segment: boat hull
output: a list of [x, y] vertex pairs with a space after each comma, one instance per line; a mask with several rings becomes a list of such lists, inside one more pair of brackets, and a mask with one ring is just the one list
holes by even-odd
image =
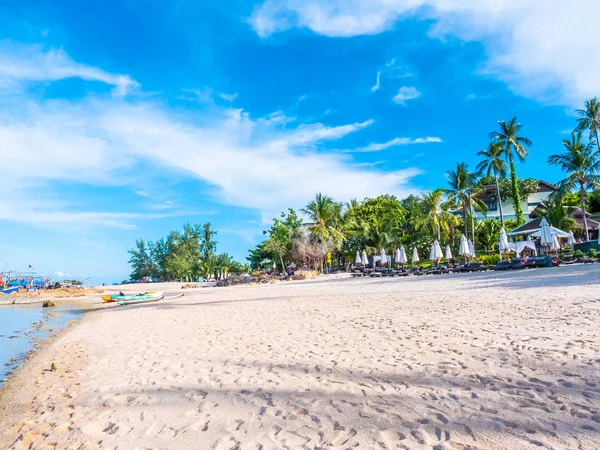
[[105, 295], [101, 297], [104, 302], [137, 302], [145, 300], [158, 300], [164, 297], [164, 292], [146, 292], [141, 294], [122, 295]]

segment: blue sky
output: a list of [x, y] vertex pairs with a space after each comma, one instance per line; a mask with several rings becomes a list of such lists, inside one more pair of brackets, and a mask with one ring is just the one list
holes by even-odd
[[518, 116], [534, 146], [526, 163], [518, 165], [518, 174], [554, 182], [562, 175], [545, 164], [548, 155], [558, 151], [574, 124], [574, 110], [588, 97], [600, 94], [600, 62], [594, 58], [598, 4], [592, 0], [581, 0], [578, 10], [558, 0], [548, 0], [541, 9], [537, 2], [456, 0], [278, 0], [216, 2], [207, 0], [136, 0], [92, 2], [69, 0], [6, 0], [0, 7], [0, 139], [3, 175], [0, 185], [0, 253], [11, 270], [24, 270], [32, 263], [38, 273], [115, 282], [128, 276], [127, 251], [138, 237], [154, 240], [187, 222], [211, 222], [218, 232], [219, 249], [243, 261], [249, 249], [261, 240], [267, 222], [286, 207], [303, 207], [318, 190], [343, 201], [390, 192], [400, 197], [445, 185], [445, 172], [463, 160], [476, 166], [476, 152], [485, 147], [497, 120]]

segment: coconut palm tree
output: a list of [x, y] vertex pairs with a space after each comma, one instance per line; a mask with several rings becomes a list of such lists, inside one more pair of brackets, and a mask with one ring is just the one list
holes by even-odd
[[599, 137], [600, 125], [600, 101], [595, 96], [594, 98], [585, 100], [585, 108], [577, 110], [575, 111], [581, 116], [578, 120], [578, 124], [575, 130], [577, 132], [588, 130], [590, 131], [590, 141], [595, 139], [598, 150], [600, 153], [600, 141]]
[[475, 240], [474, 229], [474, 208], [483, 212], [487, 212], [487, 206], [479, 199], [472, 196], [476, 188], [477, 176], [468, 170], [468, 164], [464, 163], [458, 163], [456, 169], [448, 171], [447, 175], [449, 187], [445, 191], [448, 196], [448, 200], [462, 206], [464, 221], [464, 233], [468, 237], [468, 221], [467, 210], [471, 216], [472, 239]]
[[448, 234], [450, 230], [450, 225], [456, 224], [457, 220], [456, 216], [451, 213], [448, 209], [448, 204], [444, 200], [444, 189], [438, 189], [422, 195], [421, 200], [425, 213], [415, 220], [415, 226], [417, 230], [426, 227], [431, 228], [432, 232], [437, 235], [438, 242], [441, 240], [441, 230]]
[[561, 154], [555, 154], [548, 157], [548, 163], [559, 166], [565, 172], [569, 174], [566, 178], [560, 181], [558, 185], [561, 194], [565, 194], [571, 191], [575, 188], [579, 188], [579, 192], [584, 224], [584, 238], [587, 243], [589, 239], [588, 227], [586, 216], [586, 207], [585, 202], [587, 189], [592, 189], [597, 190], [600, 186], [600, 175], [597, 174], [600, 169], [600, 162], [596, 157], [593, 141], [585, 143], [581, 140], [582, 136], [582, 132], [580, 131], [571, 135], [571, 140], [564, 139], [563, 144], [565, 151]]
[[301, 211], [308, 216], [309, 222], [305, 224], [313, 241], [328, 240], [333, 241], [336, 245], [341, 244], [344, 238], [344, 234], [341, 230], [341, 217], [342, 205], [334, 200], [329, 196], [318, 193], [312, 201]]
[[532, 217], [545, 218], [550, 225], [565, 231], [571, 231], [575, 225], [575, 221], [571, 216], [575, 209], [573, 206], [565, 206], [562, 195], [555, 195], [544, 202], [540, 203], [532, 213]]
[[486, 250], [487, 251], [491, 251], [494, 249], [495, 245], [499, 243], [500, 237], [500, 232], [501, 224], [495, 219], [490, 218], [479, 222], [477, 226], [478, 237], [479, 237]]
[[506, 162], [502, 159], [503, 151], [502, 143], [495, 141], [491, 141], [486, 149], [479, 151], [476, 155], [483, 157], [482, 161], [476, 166], [479, 174], [485, 173], [488, 177], [493, 175], [495, 179], [497, 199], [499, 207], [501, 226], [504, 227], [504, 222], [502, 204], [502, 200], [499, 185], [499, 177], [505, 178], [507, 173], [507, 167]]
[[389, 217], [383, 216], [385, 217], [374, 217], [367, 221], [362, 223], [362, 232], [369, 250], [375, 252], [379, 252], [383, 249], [385, 249], [394, 242], [398, 229], [394, 220]]
[[504, 149], [504, 155], [510, 166], [512, 194], [516, 220], [519, 225], [523, 223], [523, 210], [521, 204], [521, 194], [514, 162], [515, 156], [523, 163], [528, 153], [527, 147], [531, 146], [532, 142], [527, 138], [518, 135], [523, 125], [517, 122], [517, 118], [513, 117], [509, 122], [503, 121], [499, 121], [499, 131], [494, 131], [489, 134], [490, 138], [499, 141], [502, 145]]

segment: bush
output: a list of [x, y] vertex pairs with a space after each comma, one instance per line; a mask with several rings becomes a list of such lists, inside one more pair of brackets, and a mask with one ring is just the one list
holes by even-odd
[[596, 249], [592, 248], [588, 250], [588, 257], [592, 258], [596, 258], [598, 253]]
[[500, 261], [500, 257], [499, 254], [486, 254], [477, 258], [483, 265], [490, 266], [494, 266]]
[[576, 258], [580, 258], [584, 256], [583, 252], [580, 250], [575, 250], [573, 253], [573, 257]]

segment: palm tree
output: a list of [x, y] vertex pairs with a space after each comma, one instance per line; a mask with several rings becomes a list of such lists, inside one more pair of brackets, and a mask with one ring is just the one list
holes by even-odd
[[578, 132], [586, 130], [590, 130], [590, 142], [594, 137], [599, 153], [600, 151], [600, 141], [599, 137], [600, 125], [600, 101], [595, 96], [594, 98], [585, 100], [585, 108], [577, 110], [576, 111], [581, 117], [578, 122], [575, 132]]
[[554, 195], [546, 201], [539, 204], [533, 212], [532, 217], [545, 218], [550, 225], [565, 231], [569, 231], [573, 229], [576, 221], [571, 216], [576, 207], [570, 206], [565, 206], [562, 195]]
[[485, 212], [487, 208], [483, 201], [473, 196], [473, 191], [476, 187], [477, 178], [476, 175], [468, 170], [468, 164], [464, 163], [458, 163], [456, 169], [447, 172], [449, 188], [445, 191], [448, 196], [448, 200], [462, 206], [464, 221], [464, 233], [468, 237], [468, 229], [467, 220], [468, 222], [467, 209], [471, 217], [472, 239], [475, 240], [474, 229], [474, 209], [478, 209]]
[[480, 174], [485, 173], [488, 177], [492, 175], [494, 176], [496, 185], [496, 191], [500, 215], [501, 226], [504, 227], [504, 222], [502, 204], [502, 200], [499, 187], [499, 177], [506, 178], [507, 166], [505, 161], [501, 159], [503, 152], [503, 144], [497, 141], [493, 141], [489, 143], [488, 148], [478, 152], [477, 155], [485, 158], [477, 165], [477, 169]]
[[369, 250], [375, 252], [379, 252], [392, 244], [398, 231], [394, 220], [389, 217], [383, 216], [385, 217], [374, 217], [370, 220], [362, 224], [362, 232]]
[[449, 233], [451, 224], [456, 224], [457, 218], [448, 210], [448, 206], [443, 197], [444, 193], [444, 189], [438, 189], [424, 194], [421, 197], [422, 203], [425, 213], [415, 221], [415, 226], [417, 230], [426, 227], [430, 227], [433, 233], [437, 235], [438, 242], [441, 240], [441, 231]]
[[501, 224], [495, 219], [485, 219], [487, 220], [480, 221], [477, 226], [478, 235], [482, 243], [485, 247], [486, 251], [492, 251], [500, 239], [500, 232]]
[[578, 186], [584, 225], [584, 238], [587, 243], [589, 239], [588, 227], [586, 216], [585, 198], [587, 189], [598, 189], [600, 186], [600, 175], [597, 173], [600, 168], [600, 161], [596, 158], [593, 141], [586, 143], [581, 142], [582, 132], [580, 131], [571, 135], [571, 140], [564, 139], [563, 144], [565, 151], [561, 154], [556, 154], [549, 156], [547, 163], [560, 166], [563, 171], [569, 174], [566, 178], [560, 181], [558, 185], [561, 194], [568, 193]]
[[312, 240], [316, 241], [327, 240], [331, 240], [338, 244], [342, 242], [344, 238], [340, 225], [341, 221], [341, 215], [342, 205], [334, 200], [329, 196], [318, 193], [312, 201], [301, 211], [308, 216], [309, 222], [305, 225], [311, 236]]
[[503, 145], [505, 157], [510, 165], [511, 180], [513, 203], [517, 224], [523, 224], [523, 210], [521, 204], [521, 195], [514, 160], [515, 155], [522, 163], [528, 154], [527, 147], [532, 146], [532, 142], [527, 138], [518, 135], [523, 125], [517, 122], [517, 118], [513, 117], [508, 123], [502, 120], [498, 122], [500, 128], [499, 132], [494, 131], [489, 134], [490, 138], [498, 141]]

